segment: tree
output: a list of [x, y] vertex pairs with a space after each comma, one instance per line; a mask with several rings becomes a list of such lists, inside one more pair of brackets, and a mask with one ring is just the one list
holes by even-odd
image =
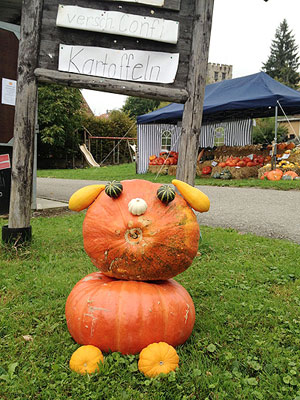
[[56, 158], [64, 158], [77, 152], [78, 140], [76, 130], [81, 127], [81, 108], [83, 101], [83, 97], [78, 89], [70, 88], [60, 85], [53, 84], [49, 85], [43, 85], [39, 86], [39, 101], [38, 114], [39, 132], [38, 149], [40, 154], [50, 157], [55, 155]]
[[266, 63], [263, 64], [263, 71], [264, 71], [273, 78], [290, 87], [297, 88], [300, 78], [298, 70], [297, 72], [299, 66], [298, 45], [296, 45], [294, 36], [289, 28], [285, 18], [276, 31], [275, 38], [272, 42], [271, 47], [271, 53]]
[[[261, 118], [256, 120], [256, 126], [253, 127], [253, 144], [271, 144], [274, 139], [275, 133], [275, 117], [269, 118]], [[284, 140], [288, 132], [287, 128], [279, 125], [277, 131], [277, 141], [280, 142]]]
[[136, 97], [129, 96], [126, 100], [124, 106], [123, 105], [122, 111], [128, 113], [130, 117], [136, 118], [137, 116], [145, 114], [154, 110], [158, 108], [160, 104], [159, 100], [148, 99]]

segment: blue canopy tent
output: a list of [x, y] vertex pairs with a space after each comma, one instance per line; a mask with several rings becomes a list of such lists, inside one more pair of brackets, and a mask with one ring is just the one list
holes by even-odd
[[[273, 79], [263, 71], [249, 76], [222, 81], [206, 86], [203, 111], [202, 125], [199, 146], [207, 147], [207, 142], [213, 142], [212, 134], [220, 124], [226, 125], [226, 139], [225, 144], [232, 146], [237, 145], [241, 146], [251, 143], [252, 118], [275, 117], [275, 132], [272, 165], [275, 161], [277, 149], [277, 115], [286, 115], [300, 114], [300, 92], [290, 88]], [[184, 104], [171, 103], [167, 106], [147, 114], [137, 117], [139, 157], [138, 164], [138, 172], [142, 173], [147, 170], [149, 153], [154, 154], [153, 149], [159, 148], [160, 142], [160, 130], [172, 130], [172, 149], [178, 150], [181, 129], [176, 127], [177, 123], [182, 120]]]
[[[251, 118], [268, 117], [274, 116], [278, 106], [278, 115], [286, 114], [291, 115], [300, 113], [300, 92], [286, 86], [273, 79], [264, 72], [260, 72], [247, 76], [223, 81], [212, 84], [206, 86], [203, 111], [203, 123]], [[142, 115], [137, 117], [137, 124], [162, 123], [172, 123], [182, 120], [184, 105], [173, 103], [148, 114]]]

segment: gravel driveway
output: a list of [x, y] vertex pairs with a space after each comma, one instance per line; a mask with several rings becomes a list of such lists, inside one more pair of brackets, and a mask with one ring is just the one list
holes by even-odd
[[[241, 232], [248, 232], [267, 237], [282, 238], [290, 240], [300, 244], [300, 191], [284, 191], [248, 188], [239, 188], [204, 186], [197, 187], [210, 197], [211, 207], [208, 213], [198, 214], [198, 220], [201, 225], [236, 229]], [[99, 181], [71, 180], [48, 178], [37, 178], [37, 197], [67, 202], [70, 197], [77, 189], [90, 184], [99, 184]]]

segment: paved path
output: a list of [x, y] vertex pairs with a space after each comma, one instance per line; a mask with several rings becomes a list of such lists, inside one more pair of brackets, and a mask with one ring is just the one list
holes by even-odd
[[[199, 224], [216, 227], [232, 228], [242, 232], [250, 232], [262, 236], [278, 238], [284, 238], [300, 244], [300, 191], [284, 191], [248, 188], [239, 188], [204, 186], [199, 186], [200, 190], [209, 196], [211, 203], [211, 207], [209, 212], [198, 215]], [[37, 196], [43, 198], [65, 202], [68, 202], [69, 197], [78, 189], [89, 184], [99, 184], [100, 181], [70, 180], [47, 178], [38, 178], [37, 183]]]

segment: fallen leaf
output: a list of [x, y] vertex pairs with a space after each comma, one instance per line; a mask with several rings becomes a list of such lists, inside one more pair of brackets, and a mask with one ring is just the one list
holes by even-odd
[[33, 337], [30, 335], [24, 335], [22, 336], [25, 341], [33, 341]]

